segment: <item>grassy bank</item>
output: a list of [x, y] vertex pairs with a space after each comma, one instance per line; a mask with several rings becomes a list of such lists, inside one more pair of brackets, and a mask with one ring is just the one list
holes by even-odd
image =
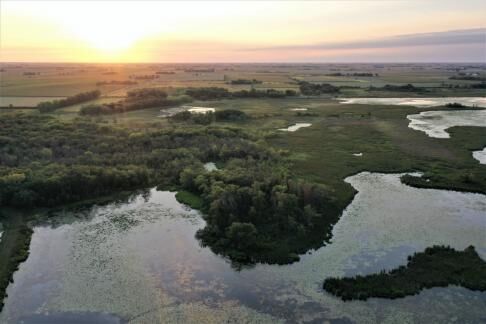
[[183, 191], [178, 191], [175, 197], [176, 197], [177, 201], [190, 207], [194, 209], [201, 210], [203, 207], [203, 201], [201, 197], [188, 191], [182, 190]]
[[13, 282], [13, 275], [21, 263], [28, 258], [30, 242], [33, 231], [27, 224], [23, 214], [18, 211], [9, 211], [8, 214], [4, 210], [0, 214], [0, 221], [2, 222], [4, 231], [0, 243], [0, 312], [3, 307], [4, 303], [3, 301], [6, 296], [6, 290], [10, 282]]
[[[437, 188], [486, 193], [486, 166], [480, 164], [472, 158], [471, 150], [484, 147], [486, 143], [486, 128], [476, 127], [456, 127], [450, 130], [451, 139], [440, 139], [428, 137], [425, 133], [416, 131], [408, 127], [407, 115], [423, 111], [417, 108], [403, 106], [347, 105], [330, 104], [324, 102], [320, 105], [311, 106], [312, 111], [318, 113], [319, 117], [303, 119], [299, 118], [286, 118], [289, 122], [304, 121], [312, 123], [311, 127], [301, 129], [294, 133], [277, 134], [267, 140], [271, 145], [286, 150], [293, 163], [292, 169], [297, 176], [324, 184], [332, 191], [342, 207], [347, 205], [355, 193], [351, 186], [343, 181], [344, 178], [362, 171], [379, 172], [397, 172], [420, 171], [424, 173], [424, 178], [413, 178], [414, 182], [406, 182], [419, 187]], [[355, 156], [356, 153], [362, 153], [362, 156]]]
[[398, 298], [418, 294], [421, 290], [434, 287], [445, 287], [449, 285], [458, 285], [473, 290], [486, 291], [486, 262], [480, 258], [472, 245], [463, 251], [457, 251], [449, 247], [435, 246], [409, 257], [407, 265], [387, 272], [383, 271], [378, 274], [348, 278], [327, 278], [322, 287], [327, 291], [346, 300], [358, 299], [365, 300], [372, 297], [387, 298]]

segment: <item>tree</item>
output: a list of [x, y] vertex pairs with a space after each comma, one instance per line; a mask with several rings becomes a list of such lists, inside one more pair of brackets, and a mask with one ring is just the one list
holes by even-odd
[[226, 236], [231, 242], [234, 247], [240, 250], [246, 250], [252, 248], [256, 244], [257, 234], [257, 230], [255, 226], [250, 223], [246, 223], [234, 222], [226, 229]]

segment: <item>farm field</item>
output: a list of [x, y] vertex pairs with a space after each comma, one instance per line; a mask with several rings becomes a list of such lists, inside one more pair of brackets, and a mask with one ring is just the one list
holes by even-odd
[[[447, 96], [451, 87], [470, 85], [478, 82], [467, 80], [452, 80], [459, 70], [454, 64], [320, 64], [307, 65], [289, 64], [205, 64], [198, 65], [190, 64], [88, 64], [12, 64], [2, 63], [1, 68], [0, 97], [47, 96], [55, 96], [64, 97], [91, 90], [98, 89], [106, 96], [124, 96], [128, 89], [150, 87], [206, 87], [211, 86], [227, 88], [231, 90], [249, 89], [253, 86], [257, 89], [298, 89], [297, 81], [306, 81], [314, 83], [328, 83], [335, 86], [357, 87], [358, 89], [345, 89], [344, 96], [354, 94], [368, 96], [359, 88], [380, 87], [387, 85], [403, 85], [410, 84], [422, 88], [427, 88], [439, 96]], [[460, 68], [460, 73], [484, 73], [486, 66], [479, 64]], [[475, 96], [483, 92], [476, 89], [454, 89], [455, 94], [462, 93], [466, 96]], [[231, 81], [239, 79], [258, 80], [262, 83], [251, 85], [232, 84]], [[138, 83], [130, 86], [109, 83], [113, 81], [132, 81]], [[351, 76], [356, 73], [371, 73], [373, 77]], [[96, 86], [100, 82], [108, 82], [108, 84]], [[344, 76], [334, 76], [337, 72]]]

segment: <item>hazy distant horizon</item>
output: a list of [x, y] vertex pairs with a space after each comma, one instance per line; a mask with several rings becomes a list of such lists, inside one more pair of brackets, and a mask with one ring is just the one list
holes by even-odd
[[461, 65], [465, 64], [486, 65], [486, 62], [476, 61], [439, 62], [437, 61], [426, 62], [416, 61], [404, 61], [388, 62], [384, 61], [370, 62], [308, 62], [304, 61], [298, 62], [283, 61], [253, 62], [199, 62], [195, 61], [191, 62], [116, 62], [86, 62], [64, 61], [54, 61], [50, 62], [34, 61], [0, 61], [0, 64], [83, 64], [90, 65], [88, 64], [117, 65], [133, 64], [142, 65], [160, 64], [175, 65], [192, 65], [196, 64], [201, 65], [230, 65], [234, 64], [247, 65], [298, 65], [306, 64], [313, 65], [359, 65], [357, 64], [368, 65], [380, 64], [387, 65], [399, 64], [403, 65], [412, 64], [418, 65], [437, 64], [446, 64]]
[[465, 63], [484, 62], [486, 58], [486, 2], [474, 0], [458, 3], [452, 0], [436, 1], [377, 1], [254, 1], [206, 2], [136, 1], [20, 1], [2, 0], [0, 14], [1, 62], [142, 63], [282, 63]]

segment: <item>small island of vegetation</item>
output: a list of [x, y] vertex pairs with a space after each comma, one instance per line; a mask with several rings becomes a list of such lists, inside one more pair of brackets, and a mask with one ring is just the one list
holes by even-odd
[[462, 251], [457, 251], [450, 247], [442, 246], [433, 246], [420, 253], [409, 256], [407, 265], [387, 272], [383, 271], [379, 273], [365, 276], [360, 275], [350, 278], [327, 278], [322, 286], [326, 291], [340, 297], [344, 300], [351, 300], [355, 299], [364, 300], [374, 297], [395, 299], [417, 294], [424, 289], [435, 287], [445, 287], [451, 285], [458, 285], [473, 290], [486, 291], [486, 262], [480, 258], [472, 245]]

